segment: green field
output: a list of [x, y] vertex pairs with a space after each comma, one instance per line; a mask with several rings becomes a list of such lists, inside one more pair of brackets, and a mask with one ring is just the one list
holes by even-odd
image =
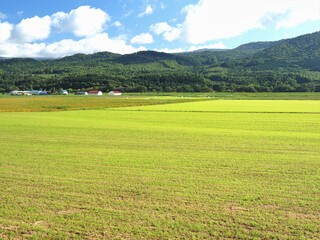
[[39, 112], [0, 112], [0, 239], [198, 239], [318, 239], [320, 235], [320, 101], [209, 100], [197, 102], [81, 111]]
[[198, 92], [190, 93], [181, 93], [177, 92], [163, 93], [146, 93], [126, 93], [126, 95], [133, 96], [144, 96], [142, 95], [148, 96], [152, 95], [153, 96], [159, 96], [192, 97], [209, 97], [217, 99], [232, 100], [258, 100], [256, 99], [265, 100], [320, 100], [320, 92], [258, 92], [254, 93], [242, 92], [216, 92], [196, 93]]
[[204, 100], [204, 97], [192, 97], [184, 98], [186, 97], [168, 96], [124, 96], [120, 97], [104, 96], [76, 96], [72, 95], [68, 96], [51, 95], [47, 96], [20, 96], [0, 95], [0, 112], [44, 112], [59, 111], [82, 110], [89, 110], [110, 108], [114, 108], [134, 106], [153, 105], [173, 103], [188, 102]]

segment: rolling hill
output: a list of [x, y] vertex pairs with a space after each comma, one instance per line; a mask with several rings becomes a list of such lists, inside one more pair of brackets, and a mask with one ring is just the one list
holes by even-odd
[[272, 46], [263, 50], [258, 52], [251, 57], [251, 63], [255, 63], [259, 67], [276, 68], [280, 67], [285, 68], [294, 68], [298, 67], [310, 69], [320, 69], [320, 31], [315, 33], [301, 36], [291, 39], [283, 40]]
[[54, 90], [58, 88], [83, 89], [92, 89], [97, 88], [105, 90], [114, 89], [120, 89], [124, 91], [257, 91], [318, 91], [320, 80], [320, 31], [294, 38], [271, 42], [255, 42], [242, 45], [234, 49], [223, 50], [219, 49], [206, 49], [190, 52], [171, 54], [153, 51], [145, 51], [123, 55], [106, 52], [101, 52], [93, 54], [77, 54], [59, 59], [36, 60], [32, 59], [0, 59], [0, 91], [5, 92], [15, 89], [45, 88]]

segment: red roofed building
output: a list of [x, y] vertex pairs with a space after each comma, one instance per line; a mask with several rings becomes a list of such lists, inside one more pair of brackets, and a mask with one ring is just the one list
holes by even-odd
[[104, 94], [100, 91], [98, 90], [90, 90], [92, 91], [88, 91], [88, 95], [96, 95], [100, 96]]
[[114, 96], [121, 96], [122, 93], [119, 91], [117, 91], [113, 90], [115, 91], [111, 91], [107, 94], [109, 95]]

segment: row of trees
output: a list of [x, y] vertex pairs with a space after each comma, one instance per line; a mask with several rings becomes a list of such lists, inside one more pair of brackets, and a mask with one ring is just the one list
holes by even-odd
[[183, 72], [175, 72], [171, 73], [150, 73], [133, 76], [130, 78], [124, 75], [96, 74], [74, 74], [54, 75], [48, 78], [41, 75], [18, 75], [0, 75], [0, 92], [8, 92], [14, 90], [45, 89], [48, 90], [67, 89], [72, 91], [98, 89], [106, 92], [111, 90], [118, 89], [127, 92], [144, 92], [148, 91], [167, 92], [200, 92], [217, 91], [222, 92], [226, 91], [239, 92], [307, 92], [320, 91], [320, 82], [298, 74], [292, 74], [282, 73], [276, 74], [273, 72], [268, 73], [264, 72], [259, 74], [255, 73], [239, 73], [231, 72], [223, 74], [213, 75], [206, 77], [202, 74], [198, 74]]

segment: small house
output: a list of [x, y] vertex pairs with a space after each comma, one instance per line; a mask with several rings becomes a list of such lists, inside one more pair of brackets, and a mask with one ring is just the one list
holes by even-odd
[[41, 95], [39, 94], [43, 91], [39, 90], [30, 90], [29, 93], [33, 95]]
[[66, 90], [60, 90], [58, 93], [58, 94], [63, 95], [68, 95], [68, 91]]
[[119, 91], [110, 91], [108, 94], [108, 95], [113, 96], [121, 96], [122, 93]]
[[103, 95], [102, 91], [96, 90], [92, 90], [87, 92], [89, 93], [87, 94], [92, 95], [96, 95], [100, 96]]
[[16, 95], [20, 96], [21, 95], [25, 95], [30, 96], [31, 94], [27, 91], [11, 91], [10, 94], [12, 95]]
[[88, 95], [88, 92], [75, 92], [75, 95]]
[[22, 91], [11, 91], [10, 94], [13, 95], [22, 95]]

